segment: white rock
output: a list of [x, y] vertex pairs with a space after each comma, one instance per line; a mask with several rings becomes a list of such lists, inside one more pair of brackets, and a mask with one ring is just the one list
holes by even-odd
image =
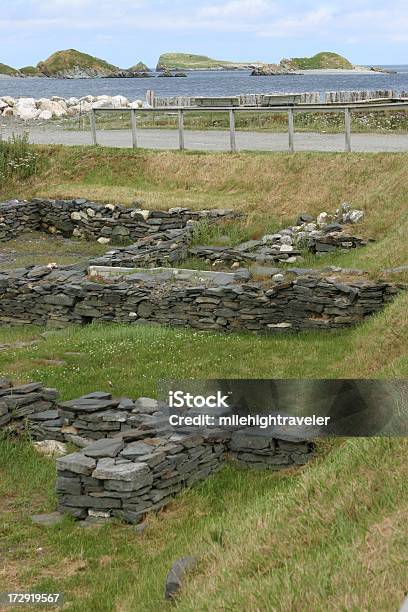
[[42, 110], [38, 116], [38, 119], [47, 120], [53, 119], [52, 118], [52, 112], [48, 110]]
[[125, 108], [129, 106], [129, 102], [127, 98], [121, 95], [116, 95], [111, 98], [111, 101], [113, 108]]
[[328, 214], [325, 212], [323, 212], [319, 214], [317, 218], [317, 224], [320, 228], [328, 223]]
[[94, 217], [96, 213], [94, 209], [90, 208], [88, 208], [87, 207], [86, 212], [89, 218], [90, 217]]
[[358, 223], [364, 216], [364, 211], [360, 210], [352, 210], [346, 215], [347, 217], [347, 221], [351, 223]]
[[130, 103], [129, 106], [130, 108], [134, 109], [138, 109], [143, 108], [143, 101], [141, 100], [135, 100], [135, 101]]
[[54, 440], [43, 440], [45, 441], [34, 442], [33, 445], [36, 450], [41, 454], [47, 456], [62, 456], [68, 454], [68, 450], [65, 444]]
[[6, 102], [1, 99], [0, 100], [0, 111], [9, 106]]
[[97, 109], [101, 109], [106, 108], [110, 109], [114, 108], [114, 106], [112, 100], [113, 99], [108, 96], [98, 96], [98, 100], [97, 100], [92, 104], [92, 108]]
[[293, 246], [284, 244], [280, 248], [280, 252], [283, 253], [290, 253], [294, 250]]
[[284, 277], [285, 278], [283, 274], [282, 274], [279, 273], [272, 276], [272, 280], [275, 282], [280, 282], [284, 281]]
[[75, 211], [70, 214], [72, 220], [80, 221], [82, 218], [81, 213], [77, 211]]
[[9, 96], [4, 96], [1, 98], [8, 106], [13, 107], [14, 107], [16, 101], [15, 100], [15, 99]]
[[13, 108], [12, 107], [8, 107], [3, 110], [2, 116], [7, 117], [13, 116], [14, 114]]
[[105, 207], [107, 209], [113, 211], [117, 208], [116, 207], [114, 204], [106, 204]]
[[93, 97], [95, 96], [89, 95], [85, 96], [84, 95], [81, 99], [80, 97], [80, 102], [92, 103], [96, 98]]
[[111, 240], [110, 238], [103, 237], [99, 237], [97, 240], [98, 243], [103, 244], [109, 244]]
[[71, 107], [79, 105], [79, 99], [75, 97], [70, 97], [69, 99], [65, 100], [66, 104], [68, 108]]
[[82, 237], [83, 235], [82, 231], [78, 228], [74, 228], [73, 232], [73, 236], [78, 237]]
[[39, 111], [36, 106], [34, 98], [21, 98], [16, 101], [13, 110], [13, 114], [18, 117], [24, 120], [34, 119], [39, 115]]
[[281, 244], [284, 245], [292, 245], [292, 238], [288, 235], [282, 235], [281, 240]]
[[281, 237], [281, 235], [279, 234], [274, 234], [272, 235], [267, 235], [263, 236], [261, 240], [262, 240], [263, 243], [276, 242], [280, 241]]
[[267, 327], [270, 328], [283, 329], [292, 327], [292, 323], [286, 322], [282, 322], [284, 323], [272, 324], [268, 324]]

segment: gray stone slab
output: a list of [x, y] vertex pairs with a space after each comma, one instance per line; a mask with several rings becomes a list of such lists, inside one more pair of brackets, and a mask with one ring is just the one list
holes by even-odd
[[123, 448], [124, 447], [124, 443], [122, 439], [108, 438], [103, 439], [99, 440], [85, 448], [83, 452], [86, 456], [96, 458], [102, 458], [107, 457], [109, 458], [116, 457]]

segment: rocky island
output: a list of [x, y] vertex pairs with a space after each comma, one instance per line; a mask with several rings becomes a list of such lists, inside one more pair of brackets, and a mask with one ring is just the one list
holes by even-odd
[[43, 77], [63, 79], [94, 78], [145, 78], [150, 76], [150, 70], [142, 61], [129, 68], [123, 69], [111, 64], [104, 60], [73, 49], [58, 51], [45, 60], [38, 63], [37, 66], [27, 66], [19, 70], [0, 63], [0, 75], [6, 76], [23, 77]]
[[354, 70], [355, 66], [348, 60], [339, 54], [331, 52], [321, 52], [311, 57], [296, 58], [286, 59], [282, 59], [279, 64], [264, 64], [255, 68], [252, 72], [252, 76], [269, 76], [296, 73], [300, 71], [313, 70]]
[[183, 70], [247, 70], [255, 68], [257, 65], [261, 65], [261, 62], [234, 62], [222, 60], [216, 60], [203, 55], [199, 55], [183, 53], [165, 53], [160, 56], [157, 65], [156, 70], [160, 72], [162, 71]]

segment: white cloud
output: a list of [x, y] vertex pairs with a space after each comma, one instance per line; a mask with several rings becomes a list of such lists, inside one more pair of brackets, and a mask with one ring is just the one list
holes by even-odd
[[231, 0], [223, 4], [210, 4], [198, 10], [198, 15], [202, 17], [215, 18], [231, 18], [242, 17], [246, 19], [258, 18], [267, 11], [274, 7], [275, 3], [268, 2], [267, 0]]
[[0, 31], [7, 32], [41, 30], [47, 35], [47, 28], [54, 31], [89, 32], [89, 37], [107, 35], [118, 38], [124, 34], [160, 31], [174, 33], [175, 41], [178, 33], [182, 35], [202, 31], [204, 41], [206, 33], [217, 32], [235, 32], [261, 38], [296, 39], [307, 38], [313, 47], [316, 41], [331, 41], [335, 47], [338, 43], [370, 43], [374, 45], [401, 44], [408, 42], [408, 0], [394, 0], [393, 5], [385, 8], [382, 0], [324, 0], [320, 3], [313, 0], [294, 0], [290, 3], [284, 0], [198, 0], [194, 2], [187, 0], [14, 0], [3, 5], [0, 20]]

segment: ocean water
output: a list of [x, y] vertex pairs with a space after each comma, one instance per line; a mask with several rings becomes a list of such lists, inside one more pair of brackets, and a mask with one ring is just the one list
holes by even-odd
[[388, 66], [398, 72], [394, 74], [371, 73], [335, 74], [313, 74], [260, 77], [252, 77], [249, 71], [215, 71], [189, 72], [187, 78], [159, 78], [154, 72], [152, 78], [146, 79], [74, 79], [70, 80], [39, 78], [0, 78], [0, 96], [9, 95], [16, 97], [50, 97], [56, 95], [66, 98], [71, 96], [80, 97], [88, 94], [97, 95], [123, 95], [130, 99], [144, 99], [147, 89], [153, 89], [158, 96], [220, 96], [252, 93], [297, 92], [318, 92], [352, 90], [392, 89], [397, 92], [408, 91], [408, 66]]

